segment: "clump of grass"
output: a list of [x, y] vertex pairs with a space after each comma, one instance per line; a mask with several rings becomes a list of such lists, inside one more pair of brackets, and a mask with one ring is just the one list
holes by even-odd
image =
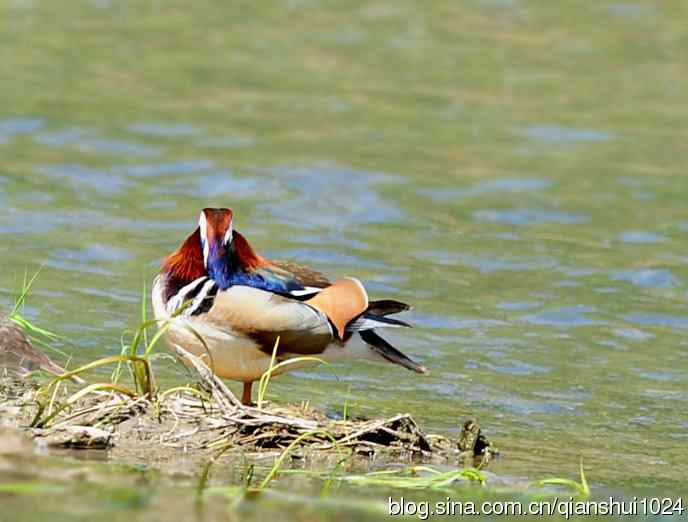
[[63, 411], [72, 406], [90, 394], [101, 391], [109, 391], [118, 393], [135, 399], [141, 393], [114, 382], [103, 382], [89, 384], [70, 395], [55, 407], [57, 389], [62, 382], [80, 374], [99, 367], [122, 362], [127, 362], [132, 365], [142, 365], [145, 378], [142, 385], [142, 392], [146, 394], [152, 394], [152, 369], [148, 360], [139, 357], [123, 356], [113, 356], [97, 360], [55, 377], [39, 389], [36, 398], [38, 410], [31, 424], [31, 427], [44, 428]]
[[580, 464], [580, 482], [574, 480], [561, 478], [556, 478], [544, 479], [537, 482], [536, 485], [540, 487], [551, 485], [564, 487], [569, 489], [578, 497], [586, 499], [590, 496], [590, 489], [583, 468], [583, 461], [581, 457]]
[[[112, 391], [131, 397], [146, 395], [152, 397], [155, 391], [155, 381], [152, 367], [149, 358], [152, 351], [167, 327], [165, 324], [149, 341], [148, 328], [158, 323], [147, 319], [146, 285], [144, 283], [141, 305], [141, 324], [136, 332], [130, 345], [125, 346], [120, 355], [102, 358], [57, 376], [41, 387], [36, 396], [38, 410], [31, 425], [35, 427], [45, 427], [60, 413], [88, 395], [100, 391]], [[67, 359], [68, 355], [53, 346], [54, 341], [66, 341], [64, 337], [36, 325], [24, 317], [24, 309], [28, 298], [41, 270], [30, 276], [25, 272], [20, 292], [8, 317], [23, 329], [34, 343], [57, 352]], [[89, 384], [69, 396], [62, 402], [56, 405], [59, 386], [66, 380], [76, 378], [77, 382], [87, 384], [78, 377], [83, 373], [96, 368], [113, 364], [117, 365], [110, 382], [104, 382]], [[134, 382], [134, 389], [119, 384], [119, 374], [124, 363], [130, 368]], [[139, 346], [143, 346], [142, 354], [139, 354]]]
[[[120, 355], [123, 359], [119, 361], [111, 376], [111, 382], [116, 383], [120, 381], [123, 365], [138, 360], [143, 360], [147, 362], [147, 366], [128, 364], [136, 389], [141, 393], [152, 395], [155, 385], [150, 364], [150, 357], [155, 347], [169, 326], [169, 321], [165, 322], [149, 340], [148, 329], [158, 325], [160, 321], [148, 319], [147, 312], [148, 305], [147, 286], [144, 281], [142, 288], [140, 311], [140, 323], [138, 328], [133, 334], [132, 339], [129, 343], [125, 342], [126, 331], [122, 334]], [[176, 313], [181, 313], [184, 307]]]
[[[147, 320], [147, 289], [144, 283], [142, 294], [140, 313], [141, 323], [128, 344], [123, 341], [120, 355], [101, 358], [55, 377], [39, 389], [37, 396], [38, 411], [31, 425], [35, 427], [45, 427], [63, 411], [74, 405], [89, 394], [105, 391], [115, 392], [131, 398], [146, 397], [153, 399], [157, 393], [154, 373], [150, 358], [153, 350], [169, 326], [169, 321], [165, 322], [153, 336], [149, 336], [148, 329], [158, 324], [157, 320]], [[101, 367], [115, 365], [110, 381], [90, 384], [70, 395], [55, 407], [55, 399], [58, 387], [66, 380]], [[119, 383], [124, 365], [129, 369], [133, 382], [132, 389]], [[36, 275], [24, 287], [19, 301], [23, 304]], [[176, 390], [185, 389], [189, 387], [180, 387]]]
[[64, 342], [65, 338], [51, 331], [39, 327], [27, 319], [24, 315], [25, 306], [30, 293], [41, 271], [40, 267], [30, 278], [27, 271], [24, 272], [24, 276], [19, 294], [16, 298], [13, 307], [8, 316], [9, 319], [22, 328], [34, 343], [59, 354], [67, 359], [67, 354], [53, 346], [53, 341], [59, 341]]

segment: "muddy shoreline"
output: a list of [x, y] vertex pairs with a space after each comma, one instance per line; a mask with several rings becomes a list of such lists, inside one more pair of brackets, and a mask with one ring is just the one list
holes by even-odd
[[113, 390], [103, 391], [91, 383], [81, 387], [70, 382], [46, 396], [46, 386], [31, 380], [8, 375], [0, 378], [0, 425], [20, 430], [37, 445], [58, 452], [63, 449], [88, 451], [89, 456], [101, 451], [110, 461], [150, 466], [165, 471], [179, 472], [181, 467], [194, 469], [209, 461], [230, 461], [239, 458], [254, 461], [272, 460], [287, 452], [289, 462], [300, 462], [320, 468], [339, 461], [344, 454], [364, 468], [373, 463], [387, 462], [397, 464], [422, 463], [485, 467], [496, 452], [473, 419], [463, 421], [461, 436], [454, 440], [439, 434], [426, 434], [410, 415], [402, 413], [383, 419], [333, 419], [305, 404], [295, 405], [264, 404], [261, 408], [243, 406], [223, 383], [209, 372], [199, 373], [197, 382], [190, 386], [133, 397]]

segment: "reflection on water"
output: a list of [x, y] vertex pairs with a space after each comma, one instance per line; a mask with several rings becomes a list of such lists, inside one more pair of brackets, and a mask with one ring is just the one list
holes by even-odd
[[[149, 284], [161, 259], [194, 229], [201, 207], [225, 205], [235, 209], [237, 225], [263, 254], [304, 262], [334, 277], [357, 274], [375, 297], [394, 297], [414, 304], [407, 318], [416, 328], [389, 333], [390, 340], [430, 369], [423, 377], [395, 367], [353, 363], [282, 376], [273, 384], [275, 400], [310, 400], [315, 406], [338, 411], [349, 392], [353, 412], [371, 416], [409, 410], [430, 430], [455, 432], [459, 415], [476, 415], [505, 453], [493, 470], [502, 476], [574, 476], [580, 456], [595, 464], [590, 479], [635, 492], [650, 481], [661, 489], [683, 481], [685, 416], [677, 405], [686, 401], [688, 302], [688, 221], [682, 122], [686, 119], [685, 62], [681, 57], [686, 8], [681, 2], [654, 4], [607, 1], [550, 5], [514, 0], [472, 0], [425, 5], [417, 2], [340, 6], [298, 1], [236, 5], [199, 2], [191, 9], [164, 3], [89, 2], [65, 5], [47, 2], [0, 2], [0, 13], [11, 28], [3, 41], [3, 80], [0, 84], [0, 305], [9, 306], [25, 271], [44, 267], [26, 313], [34, 320], [74, 341], [62, 347], [80, 362], [119, 351], [121, 330], [134, 328], [143, 283]], [[179, 382], [179, 374], [162, 374], [162, 383]]]

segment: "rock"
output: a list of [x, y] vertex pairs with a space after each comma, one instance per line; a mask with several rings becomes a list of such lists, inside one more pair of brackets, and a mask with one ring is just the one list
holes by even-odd
[[19, 375], [25, 375], [29, 372], [41, 369], [53, 374], [61, 375], [65, 371], [39, 350], [34, 348], [21, 327], [13, 321], [0, 313], [0, 370]]
[[104, 449], [114, 446], [114, 441], [113, 432], [103, 429], [86, 426], [68, 426], [63, 428], [51, 429], [37, 429], [33, 430], [34, 435], [42, 439], [50, 447], [85, 449]]
[[0, 427], [0, 456], [5, 455], [10, 455], [27, 454], [32, 452], [34, 447], [33, 443], [17, 429], [6, 427]]

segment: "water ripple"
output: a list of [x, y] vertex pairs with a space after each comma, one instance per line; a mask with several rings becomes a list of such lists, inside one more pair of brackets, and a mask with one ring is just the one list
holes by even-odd
[[138, 122], [127, 127], [128, 130], [135, 133], [154, 137], [169, 138], [173, 138], [195, 136], [200, 134], [200, 130], [189, 124], [174, 124], [155, 122]]
[[555, 125], [534, 125], [523, 129], [519, 132], [527, 137], [536, 141], [549, 144], [570, 144], [588, 142], [604, 142], [614, 140], [615, 134], [610, 132], [587, 128], [578, 128]]
[[296, 195], [261, 205], [262, 209], [279, 221], [288, 222], [296, 226], [309, 227], [319, 226], [340, 229], [348, 225], [357, 224], [385, 223], [402, 221], [406, 215], [401, 209], [378, 195], [375, 186], [380, 183], [399, 182], [400, 178], [380, 173], [359, 171], [344, 167], [318, 166], [306, 168], [282, 167], [272, 171], [273, 175], [291, 191]]
[[653, 339], [656, 335], [634, 328], [617, 328], [612, 331], [613, 334], [623, 338], [635, 341], [643, 341]]
[[66, 180], [76, 189], [80, 190], [85, 186], [90, 188], [98, 192], [104, 196], [113, 196], [132, 185], [126, 178], [120, 175], [114, 174], [106, 169], [97, 169], [78, 164], [54, 164], [35, 168], [36, 171], [47, 176], [61, 178]]
[[523, 226], [541, 224], [572, 224], [585, 223], [590, 221], [590, 217], [582, 214], [567, 212], [538, 209], [532, 209], [520, 208], [518, 209], [506, 209], [502, 210], [490, 209], [476, 211], [472, 213], [473, 218], [479, 221], [512, 225]]
[[609, 12], [615, 16], [629, 18], [637, 18], [646, 17], [654, 13], [654, 7], [647, 5], [642, 5], [634, 3], [617, 3], [607, 7]]
[[678, 381], [683, 380], [671, 371], [663, 370], [657, 370], [651, 371], [641, 368], [634, 367], [630, 369], [633, 373], [642, 378], [659, 382], [665, 382]]
[[531, 324], [564, 328], [605, 324], [605, 322], [589, 318], [586, 314], [593, 313], [597, 311], [594, 307], [580, 305], [572, 307], [564, 307], [553, 310], [531, 315], [522, 316], [521, 319]]
[[453, 202], [458, 198], [479, 196], [491, 193], [500, 192], [532, 192], [549, 188], [553, 183], [549, 180], [541, 178], [503, 178], [480, 182], [468, 188], [452, 190], [447, 188], [427, 189], [419, 191], [437, 201], [448, 202]]
[[111, 155], [154, 156], [161, 154], [161, 148], [140, 143], [101, 137], [98, 131], [78, 128], [68, 128], [59, 130], [40, 133], [33, 137], [34, 142], [51, 147], [58, 148], [73, 147], [81, 152], [92, 153], [99, 153]]
[[350, 252], [348, 253], [338, 252], [332, 249], [316, 249], [294, 248], [295, 249], [282, 250], [274, 252], [268, 252], [270, 258], [286, 260], [295, 260], [297, 263], [301, 260], [308, 260], [308, 262], [316, 266], [318, 265], [362, 267], [383, 271], [389, 269], [384, 263], [362, 258]]
[[450, 317], [412, 312], [409, 316], [409, 321], [415, 325], [422, 326], [427, 328], [448, 329], [478, 329], [502, 326], [509, 324], [503, 321], [491, 319], [462, 318], [452, 318]]
[[529, 309], [536, 308], [542, 305], [542, 301], [522, 301], [520, 302], [507, 302], [499, 303], [497, 306], [498, 309], [510, 311], [528, 310]]
[[642, 325], [668, 327], [678, 329], [688, 329], [688, 317], [656, 313], [633, 313], [624, 315], [622, 317], [626, 322]]
[[497, 373], [518, 376], [522, 376], [547, 373], [551, 372], [551, 368], [529, 364], [518, 360], [510, 359], [506, 365], [500, 365], [484, 362], [480, 365]]
[[111, 276], [115, 275], [116, 271], [107, 269], [104, 265], [112, 263], [116, 266], [132, 257], [130, 253], [126, 250], [109, 245], [99, 244], [89, 244], [83, 248], [79, 249], [57, 249], [51, 251], [45, 263], [48, 266], [63, 270]]
[[465, 266], [476, 269], [483, 273], [488, 273], [502, 271], [528, 271], [553, 269], [556, 265], [556, 261], [548, 258], [530, 259], [503, 259], [466, 255], [458, 256], [458, 261]]
[[44, 120], [40, 118], [13, 118], [11, 119], [0, 120], [0, 143], [7, 143], [19, 135], [28, 134], [32, 133], [44, 126]]
[[136, 177], [152, 177], [170, 175], [192, 174], [197, 172], [206, 171], [214, 167], [214, 163], [210, 160], [200, 159], [202, 160], [182, 160], [170, 162], [148, 164], [130, 165], [122, 165], [113, 167], [112, 171], [116, 173], [120, 173]]
[[196, 141], [196, 144], [203, 147], [222, 149], [235, 149], [246, 148], [255, 146], [258, 142], [256, 138], [241, 136], [227, 136], [225, 137], [213, 137], [201, 139]]
[[610, 276], [611, 281], [625, 281], [642, 288], [671, 288], [680, 284], [679, 280], [674, 276], [670, 270], [666, 269], [641, 269], [639, 270], [630, 270], [614, 272]]
[[666, 237], [656, 233], [648, 231], [628, 231], [623, 233], [618, 236], [619, 240], [628, 243], [658, 243], [666, 241]]
[[185, 176], [173, 181], [168, 182], [154, 188], [154, 192], [158, 194], [175, 195], [203, 199], [206, 203], [212, 201], [218, 201], [220, 205], [227, 205], [239, 199], [258, 198], [267, 191], [276, 199], [285, 193], [278, 185], [270, 180], [261, 180], [251, 177], [239, 177], [227, 170], [217, 170], [206, 173], [199, 173], [192, 177]]

